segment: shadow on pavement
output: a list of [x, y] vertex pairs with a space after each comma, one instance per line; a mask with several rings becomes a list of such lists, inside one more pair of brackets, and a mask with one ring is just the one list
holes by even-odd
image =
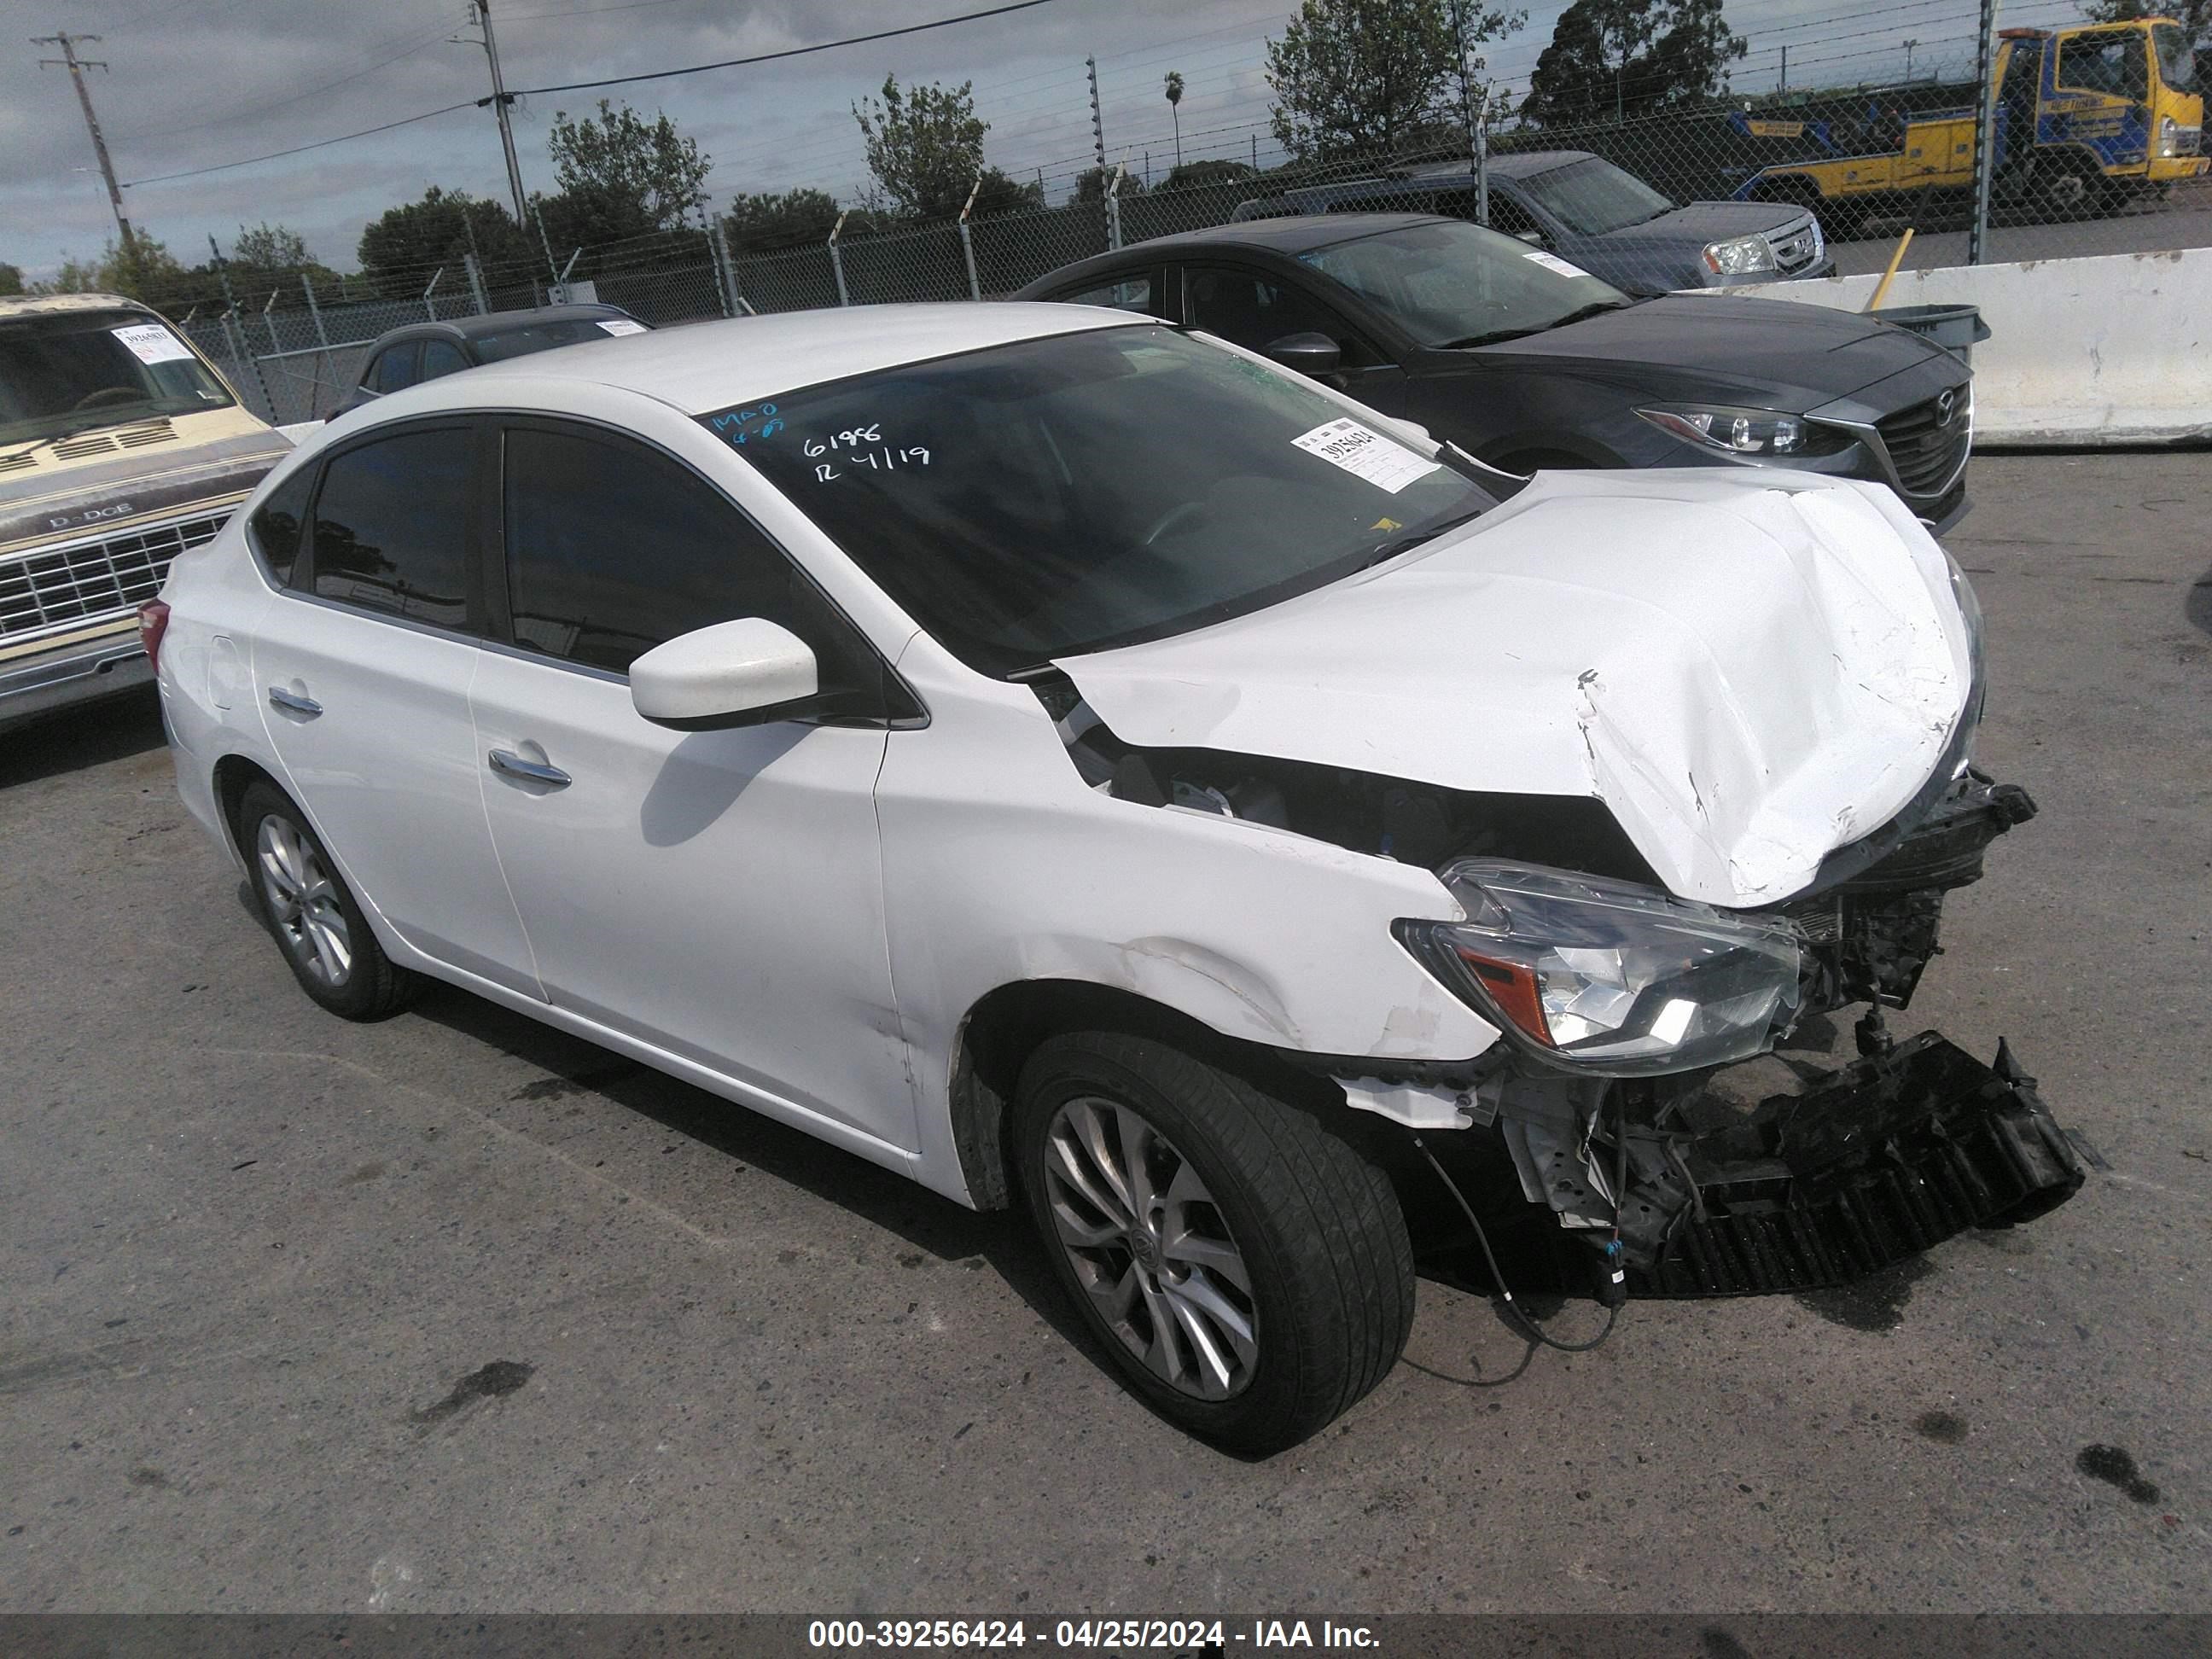
[[2204, 575], [2191, 585], [2185, 602], [2185, 613], [2187, 618], [2200, 632], [2212, 636], [2212, 569], [2208, 569]]
[[982, 1258], [1030, 1307], [1066, 1339], [1089, 1351], [1088, 1334], [1066, 1308], [1024, 1213], [971, 1212], [899, 1175], [656, 1070], [458, 989], [440, 985], [415, 1011], [422, 1017], [522, 1060], [546, 1074], [538, 1098], [594, 1093], [725, 1156], [850, 1212], [945, 1262]]
[[9, 787], [131, 757], [161, 746], [165, 743], [156, 692], [148, 685], [108, 701], [57, 714], [0, 736], [0, 787]]

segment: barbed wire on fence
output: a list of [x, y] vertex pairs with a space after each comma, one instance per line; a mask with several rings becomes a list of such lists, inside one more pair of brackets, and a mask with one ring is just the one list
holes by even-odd
[[[1815, 216], [1841, 270], [1878, 269], [1900, 230], [1916, 231], [1917, 264], [1965, 263], [1977, 112], [1988, 109], [1996, 176], [1982, 258], [2003, 259], [2212, 244], [2212, 182], [2203, 176], [2202, 115], [2185, 65], [2145, 22], [2068, 37], [2063, 58], [2055, 40], [2014, 37], [2014, 72], [1994, 86], [1937, 66], [1911, 78], [1702, 100], [1538, 126], [1500, 106], [1475, 145], [1465, 125], [1448, 120], [1393, 155], [1290, 158], [1260, 122], [1183, 131], [1176, 174], [1147, 188], [1141, 145], [1109, 150], [1115, 188], [1102, 194], [1096, 153], [1035, 168], [1038, 184], [1073, 184], [1058, 204], [995, 216], [900, 222], [863, 215], [830, 236], [781, 246], [744, 246], [729, 225], [688, 226], [605, 243], [566, 246], [538, 229], [538, 253], [484, 263], [473, 255], [347, 274], [228, 270], [220, 291], [205, 271], [173, 295], [142, 295], [191, 335], [262, 412], [287, 422], [325, 416], [357, 381], [372, 342], [393, 326], [592, 296], [659, 327], [753, 313], [900, 301], [1000, 300], [1063, 265], [1108, 249], [1269, 212], [1392, 209], [1480, 217], [1486, 198], [1495, 227], [1545, 243], [1504, 182], [1550, 167], [1546, 152], [1574, 151], [1622, 172], [1584, 182], [1613, 192], [1603, 234], [1577, 239], [1577, 257], [1601, 277], [1637, 289], [1632, 215], [1638, 180], [1649, 203], [1740, 202]], [[2085, 93], [2111, 116], [2101, 125], [2085, 118]], [[1808, 258], [1790, 274], [1818, 274], [1827, 264]], [[1950, 36], [1916, 43], [1934, 53]]]

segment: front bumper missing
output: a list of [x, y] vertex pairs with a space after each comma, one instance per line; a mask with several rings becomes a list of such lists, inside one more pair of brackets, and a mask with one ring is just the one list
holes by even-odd
[[1808, 1290], [1845, 1283], [1900, 1261], [1969, 1229], [2003, 1228], [2041, 1216], [2073, 1195], [2086, 1178], [2074, 1147], [2002, 1043], [1994, 1065], [1984, 1065], [1932, 1030], [1821, 1077], [1803, 1092], [1771, 1097], [1746, 1115], [1687, 1136], [1662, 1124], [1628, 1132], [1635, 1180], [1622, 1216], [1630, 1293], [1638, 1297], [1710, 1297]]

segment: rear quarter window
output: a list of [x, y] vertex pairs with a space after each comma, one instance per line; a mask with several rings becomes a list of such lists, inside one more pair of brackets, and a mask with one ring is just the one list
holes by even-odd
[[289, 585], [301, 546], [315, 468], [307, 465], [292, 475], [255, 510], [247, 523], [248, 541], [279, 586]]

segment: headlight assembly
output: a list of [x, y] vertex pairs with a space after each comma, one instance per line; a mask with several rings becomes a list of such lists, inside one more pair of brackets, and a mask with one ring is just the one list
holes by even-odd
[[1816, 456], [1838, 453], [1854, 441], [1846, 433], [1791, 415], [1759, 410], [1691, 406], [1639, 406], [1634, 412], [1674, 437], [1699, 447], [1742, 456]]
[[1716, 275], [1734, 276], [1774, 272], [1778, 268], [1773, 248], [1764, 236], [1752, 235], [1719, 241], [1705, 246], [1701, 253], [1708, 271]]
[[1735, 916], [1641, 885], [1492, 860], [1456, 860], [1437, 873], [1468, 915], [1465, 922], [1403, 920], [1394, 925], [1400, 940], [1427, 969], [1534, 1057], [1553, 1065], [1613, 1076], [1658, 1074], [1732, 1062], [1765, 1052], [1793, 1020], [1799, 1003], [1800, 945], [1787, 925]]

